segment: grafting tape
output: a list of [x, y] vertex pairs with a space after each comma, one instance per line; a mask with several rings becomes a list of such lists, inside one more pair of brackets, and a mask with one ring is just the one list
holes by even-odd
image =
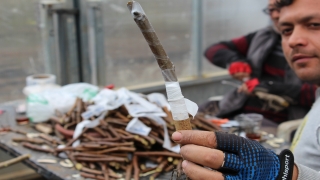
[[164, 78], [165, 82], [178, 82], [175, 72], [175, 70], [173, 69], [164, 69], [166, 70], [162, 70], [162, 74]]
[[170, 105], [172, 114], [174, 120], [185, 120], [189, 118], [188, 113], [187, 106], [186, 108], [185, 100], [182, 94], [179, 83], [177, 82], [165, 82], [166, 90], [168, 98], [168, 101]]

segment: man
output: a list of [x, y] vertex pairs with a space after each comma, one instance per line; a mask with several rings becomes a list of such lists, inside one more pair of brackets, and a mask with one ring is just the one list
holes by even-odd
[[[295, 142], [293, 147], [295, 158], [295, 165], [293, 156], [289, 150], [285, 150], [278, 156], [273, 152], [264, 148], [257, 142], [233, 135], [220, 132], [188, 131], [182, 131], [176, 132], [172, 135], [172, 139], [176, 142], [182, 145], [180, 153], [184, 159], [182, 166], [185, 173], [192, 179], [214, 179], [218, 180], [245, 179], [263, 180], [274, 179], [289, 180], [287, 179], [309, 180], [320, 179], [320, 145], [319, 141], [320, 135], [319, 131], [320, 121], [319, 116], [320, 98], [317, 99], [295, 136]], [[282, 38], [282, 45], [285, 57], [290, 66], [301, 80], [314, 83], [319, 87], [320, 81], [320, 1], [316, 0], [278, 0], [277, 5], [281, 8], [279, 22], [279, 26]]]
[[[206, 58], [213, 64], [223, 68], [228, 68], [230, 75], [239, 80], [244, 82], [240, 88], [225, 95], [224, 99], [220, 102], [220, 112], [216, 115], [219, 117], [231, 117], [240, 113], [258, 113], [264, 115], [264, 117], [278, 123], [291, 119], [298, 119], [303, 118], [310, 108], [313, 103], [315, 98], [314, 94], [316, 87], [309, 83], [302, 83], [290, 68], [283, 55], [281, 47], [281, 38], [278, 32], [277, 24], [279, 17], [279, 10], [274, 4], [276, 0], [269, 0], [269, 5], [264, 11], [269, 15], [272, 21], [272, 27], [267, 27], [242, 37], [210, 46], [205, 53]], [[284, 97], [286, 101], [290, 103], [290, 107], [280, 106], [272, 106], [266, 101], [254, 95], [256, 91], [261, 92], [261, 91]], [[205, 105], [199, 107], [201, 111], [210, 107]]]

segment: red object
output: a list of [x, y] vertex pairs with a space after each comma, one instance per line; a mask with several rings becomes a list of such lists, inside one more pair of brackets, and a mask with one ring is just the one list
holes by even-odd
[[259, 84], [259, 80], [257, 78], [253, 78], [253, 79], [246, 81], [245, 84], [247, 85], [249, 93], [250, 91], [251, 93], [258, 84]]
[[243, 36], [238, 38], [232, 39], [233, 44], [236, 46], [237, 50], [241, 55], [246, 56], [247, 56], [248, 49], [248, 45], [247, 38]]
[[252, 140], [254, 140], [259, 141], [261, 138], [261, 134], [257, 133], [246, 133], [246, 137]]
[[26, 116], [17, 116], [16, 118], [16, 122], [20, 125], [27, 124], [29, 123], [29, 118]]
[[114, 84], [110, 84], [108, 85], [103, 88], [110, 89], [114, 89], [115, 85], [114, 87]]
[[214, 124], [218, 126], [222, 125], [220, 124], [224, 124], [230, 121], [228, 120], [230, 119], [225, 118], [223, 119], [211, 119], [210, 121]]
[[229, 73], [232, 75], [238, 73], [246, 73], [251, 74], [252, 71], [250, 65], [248, 63], [242, 62], [235, 62], [231, 63], [231, 64], [229, 68]]

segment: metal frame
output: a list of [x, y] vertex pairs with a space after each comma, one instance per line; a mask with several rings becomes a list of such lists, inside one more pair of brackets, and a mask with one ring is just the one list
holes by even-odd
[[77, 13], [77, 9], [75, 9], [72, 0], [42, 0], [39, 4], [40, 16], [40, 20], [39, 25], [41, 32], [45, 62], [46, 72], [51, 73], [56, 75], [57, 79], [57, 83], [62, 85], [66, 84], [80, 81], [79, 64], [79, 60], [77, 48], [78, 43], [75, 31], [76, 31], [75, 20], [75, 14]]
[[[104, 86], [106, 82], [106, 66], [104, 50], [104, 29], [103, 18], [108, 18], [103, 16], [102, 6], [103, 0], [41, 0], [40, 5], [41, 21], [40, 26], [42, 30], [42, 36], [45, 53], [46, 71], [57, 75], [57, 82], [63, 85], [68, 83], [84, 81], [96, 85]], [[191, 60], [196, 68], [192, 73], [196, 75], [191, 78], [178, 78], [186, 80], [180, 86], [187, 86], [220, 80], [227, 77], [225, 72], [220, 73], [207, 77], [203, 73], [202, 58], [203, 54], [202, 50], [203, 44], [202, 40], [203, 34], [202, 24], [203, 0], [192, 0], [192, 11], [193, 15], [192, 26], [192, 34], [191, 47], [192, 53]], [[150, 84], [142, 84], [135, 87], [127, 87], [139, 92], [148, 91], [152, 89], [157, 90], [164, 89], [163, 85], [159, 86], [154, 84], [164, 84], [161, 82], [157, 82]], [[79, 14], [75, 14], [79, 8]]]
[[203, 26], [202, 16], [203, 10], [202, 12], [202, 7], [203, 5], [202, 0], [193, 0], [193, 8], [192, 6], [193, 11], [192, 30], [192, 44], [191, 49], [193, 52], [192, 61], [193, 59], [194, 64], [197, 68], [196, 70], [196, 74], [198, 78], [201, 78], [203, 74], [202, 73], [202, 40], [203, 30], [202, 26]]
[[83, 81], [88, 82], [95, 85], [105, 85], [106, 81], [105, 65], [106, 66], [104, 55], [104, 40], [103, 17], [102, 6], [103, 0], [79, 0], [79, 8], [81, 9], [80, 14], [80, 28], [79, 30], [81, 34], [81, 61]]

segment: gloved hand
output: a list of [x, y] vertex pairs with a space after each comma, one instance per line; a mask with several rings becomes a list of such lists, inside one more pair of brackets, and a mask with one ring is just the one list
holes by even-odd
[[257, 78], [253, 78], [253, 79], [246, 81], [245, 83], [249, 92], [251, 93], [257, 85], [259, 85], [260, 82], [259, 81]]
[[[297, 170], [294, 166], [294, 159], [292, 154], [289, 150], [285, 150], [278, 156], [273, 152], [265, 148], [256, 141], [251, 140], [240, 137], [233, 134], [228, 134], [221, 132], [213, 132], [189, 130], [176, 132], [172, 135], [172, 139], [176, 142], [182, 145], [180, 153], [184, 159], [182, 164], [183, 170], [189, 178], [194, 179], [236, 180], [287, 180], [292, 179], [293, 170], [296, 176]], [[206, 168], [205, 167], [213, 168], [213, 170]]]
[[238, 61], [236, 62], [231, 63], [229, 68], [228, 71], [229, 69], [229, 74], [234, 77], [234, 78], [239, 80], [242, 81], [243, 81], [243, 79], [249, 78], [252, 71], [250, 66], [249, 64], [245, 62]]

